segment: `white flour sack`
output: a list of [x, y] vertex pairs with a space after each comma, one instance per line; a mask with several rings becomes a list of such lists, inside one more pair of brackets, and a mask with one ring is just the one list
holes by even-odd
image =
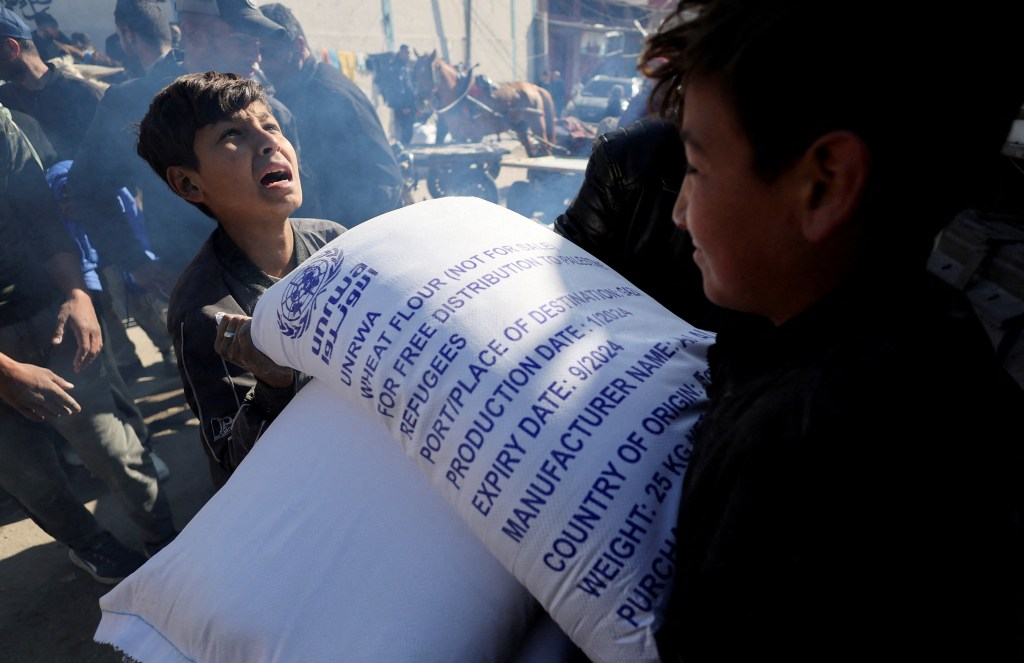
[[567, 634], [598, 663], [658, 661], [653, 637], [674, 578], [674, 534], [681, 484], [689, 457], [693, 430], [705, 408], [706, 351], [714, 336], [681, 320], [601, 262], [549, 230], [502, 207], [474, 198], [441, 198], [406, 207], [355, 227], [315, 254], [261, 297], [252, 322], [255, 345], [277, 362], [319, 377], [342, 398], [368, 409], [499, 560], [532, 593]]

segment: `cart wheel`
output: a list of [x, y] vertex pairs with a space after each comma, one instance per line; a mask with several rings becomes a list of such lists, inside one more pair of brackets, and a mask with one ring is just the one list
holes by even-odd
[[[432, 180], [428, 180], [428, 187], [434, 197], [457, 196], [469, 196], [478, 197], [497, 204], [499, 200], [497, 185], [494, 181], [481, 166], [474, 164], [470, 168], [460, 169], [447, 169], [440, 171], [436, 179], [434, 188], [429, 187]], [[435, 187], [440, 195], [434, 193]]]
[[496, 178], [501, 170], [501, 157], [499, 157], [486, 161], [483, 165], [488, 175], [492, 178]]
[[499, 203], [499, 196], [497, 184], [483, 167], [475, 166], [461, 177], [456, 185], [452, 187], [455, 195], [463, 195], [479, 197], [495, 204]]
[[428, 172], [425, 181], [429, 192], [433, 198], [441, 198], [451, 194], [446, 192], [441, 183], [445, 181], [450, 177], [450, 170], [436, 167], [431, 167]]

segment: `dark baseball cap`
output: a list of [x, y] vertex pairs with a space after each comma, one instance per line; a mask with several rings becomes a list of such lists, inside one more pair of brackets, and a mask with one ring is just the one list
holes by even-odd
[[194, 12], [219, 17], [236, 30], [250, 35], [263, 38], [270, 37], [287, 37], [284, 28], [268, 18], [260, 11], [255, 0], [176, 0], [176, 8], [178, 12]]
[[0, 37], [28, 40], [32, 39], [31, 29], [19, 15], [9, 8], [4, 7], [0, 7]]

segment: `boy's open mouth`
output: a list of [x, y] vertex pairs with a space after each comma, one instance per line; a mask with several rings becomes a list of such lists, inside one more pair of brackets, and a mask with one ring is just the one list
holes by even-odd
[[260, 179], [261, 186], [270, 186], [278, 182], [287, 181], [291, 181], [292, 177], [290, 170], [283, 168], [276, 168], [265, 173]]

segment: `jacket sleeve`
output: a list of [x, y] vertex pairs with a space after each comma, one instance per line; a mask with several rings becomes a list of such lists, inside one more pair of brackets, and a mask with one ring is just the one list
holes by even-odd
[[621, 214], [622, 197], [615, 163], [609, 159], [604, 148], [606, 141], [600, 137], [594, 143], [580, 189], [565, 211], [555, 219], [554, 228], [556, 232], [601, 260], [608, 262], [611, 255], [621, 252], [621, 237], [615, 222]]
[[289, 387], [278, 390], [258, 381], [251, 374], [223, 360], [214, 349], [217, 311], [241, 314], [245, 313], [229, 296], [215, 304], [189, 310], [175, 292], [168, 311], [169, 330], [176, 352], [186, 400], [200, 424], [200, 436], [208, 458], [223, 471], [224, 478], [235, 470], [273, 420], [293, 398], [299, 381]]

